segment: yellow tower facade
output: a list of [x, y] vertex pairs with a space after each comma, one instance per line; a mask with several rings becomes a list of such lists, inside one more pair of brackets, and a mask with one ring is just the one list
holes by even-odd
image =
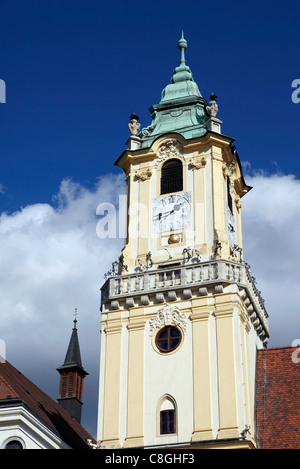
[[127, 142], [127, 148], [115, 163], [125, 172], [127, 207], [126, 211], [127, 225], [125, 245], [120, 255], [118, 273], [107, 279], [102, 288], [101, 313], [101, 346], [98, 425], [98, 443], [102, 448], [189, 447], [255, 447], [255, 366], [257, 349], [265, 347], [268, 340], [268, 316], [262, 300], [243, 258], [242, 242], [241, 199], [251, 189], [244, 181], [239, 158], [231, 138], [220, 133], [222, 122], [217, 118], [218, 106], [214, 94], [208, 103], [202, 96], [185, 61], [186, 40], [182, 37], [178, 44], [181, 54], [180, 66], [175, 69], [171, 82], [163, 91], [160, 103], [151, 107], [152, 125], [141, 130], [138, 117], [132, 114], [129, 128], [131, 135]]

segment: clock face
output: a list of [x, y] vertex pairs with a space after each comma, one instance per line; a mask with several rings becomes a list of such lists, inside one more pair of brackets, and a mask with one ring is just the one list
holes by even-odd
[[157, 233], [166, 232], [177, 230], [190, 226], [191, 220], [191, 193], [183, 193], [181, 194], [172, 194], [167, 196], [154, 199], [152, 206], [152, 224], [153, 232]]
[[236, 242], [235, 233], [235, 224], [233, 216], [230, 211], [228, 207], [227, 210], [227, 230], [228, 240], [231, 247], [233, 248]]

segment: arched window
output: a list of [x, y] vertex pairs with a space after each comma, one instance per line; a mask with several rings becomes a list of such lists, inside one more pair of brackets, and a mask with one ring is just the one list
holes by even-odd
[[183, 173], [182, 162], [178, 159], [169, 159], [163, 164], [161, 172], [161, 194], [163, 194], [181, 191], [183, 190]]
[[23, 446], [21, 442], [17, 440], [12, 440], [8, 442], [5, 447], [6, 451], [8, 449], [23, 449]]
[[177, 424], [176, 417], [176, 406], [174, 400], [169, 396], [165, 396], [161, 403], [159, 416], [160, 422], [160, 434], [163, 435], [168, 434], [172, 434], [176, 433], [176, 428]]

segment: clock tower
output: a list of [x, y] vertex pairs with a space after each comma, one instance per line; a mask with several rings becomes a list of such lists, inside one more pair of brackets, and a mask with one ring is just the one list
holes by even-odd
[[141, 130], [138, 115], [131, 114], [129, 128], [131, 136], [126, 143], [127, 147], [115, 163], [125, 172], [127, 205], [127, 227], [125, 244], [118, 261], [118, 270], [107, 279], [101, 290], [101, 343], [98, 430], [98, 442], [102, 448], [153, 447], [255, 447], [255, 366], [257, 349], [265, 348], [268, 340], [268, 315], [243, 256], [241, 213], [241, 199], [251, 188], [245, 183], [239, 158], [234, 146], [234, 140], [221, 132], [222, 121], [216, 117], [218, 112], [217, 97], [212, 93], [209, 102], [202, 96], [185, 59], [186, 41], [183, 36], [178, 43], [181, 56], [179, 66], [175, 68], [170, 84], [163, 90], [160, 102], [150, 108], [152, 123]]

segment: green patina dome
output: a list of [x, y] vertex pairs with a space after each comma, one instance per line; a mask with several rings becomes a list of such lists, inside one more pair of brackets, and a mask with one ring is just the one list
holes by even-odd
[[187, 43], [182, 32], [182, 36], [177, 45], [181, 52], [181, 56], [180, 65], [175, 68], [170, 84], [165, 87], [162, 92], [161, 100], [158, 105], [153, 105], [150, 109], [152, 120], [152, 124], [146, 128], [142, 129], [138, 136], [142, 139], [142, 147], [146, 148], [150, 146], [157, 137], [166, 133], [173, 132], [177, 132], [181, 134], [186, 138], [192, 138], [200, 136], [206, 132], [205, 123], [208, 119], [206, 111], [207, 102], [202, 96], [197, 85], [194, 80], [190, 68], [186, 65], [185, 56], [185, 51], [187, 47]]
[[182, 33], [182, 38], [177, 42], [178, 47], [181, 51], [181, 57], [180, 66], [175, 68], [174, 73], [171, 79], [171, 83], [163, 90], [162, 94], [162, 98], [161, 102], [174, 99], [183, 99], [188, 96], [194, 96], [201, 97], [201, 94], [196, 83], [194, 82], [191, 70], [186, 64], [185, 59], [185, 54], [184, 52], [187, 47], [187, 42], [184, 38]]

